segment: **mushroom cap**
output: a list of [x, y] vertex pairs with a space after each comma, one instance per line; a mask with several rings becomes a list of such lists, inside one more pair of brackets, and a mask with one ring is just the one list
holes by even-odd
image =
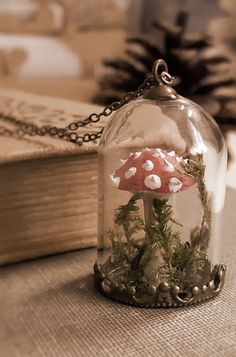
[[145, 148], [141, 151], [130, 154], [127, 160], [122, 160], [123, 165], [115, 171], [111, 178], [113, 185], [121, 190], [125, 190], [133, 192], [145, 192], [168, 193], [175, 193], [183, 191], [192, 186], [195, 182], [194, 177], [185, 175], [181, 163], [184, 159], [176, 154], [173, 150], [169, 152], [160, 148], [154, 149]]

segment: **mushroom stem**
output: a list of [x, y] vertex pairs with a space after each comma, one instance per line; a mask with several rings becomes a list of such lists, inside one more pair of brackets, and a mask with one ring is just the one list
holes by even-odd
[[[149, 192], [147, 192], [143, 194], [144, 211], [144, 215], [145, 223], [146, 227], [149, 227], [151, 225], [153, 217], [153, 197], [154, 199], [153, 193]], [[148, 238], [148, 234], [146, 232], [146, 238]]]

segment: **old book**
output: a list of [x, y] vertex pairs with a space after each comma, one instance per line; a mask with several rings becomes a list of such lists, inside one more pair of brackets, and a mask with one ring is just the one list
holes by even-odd
[[[62, 140], [46, 137], [26, 137], [18, 138], [10, 136], [0, 136], [0, 264], [32, 258], [96, 245], [97, 205], [97, 170], [96, 143], [90, 143], [80, 146]], [[41, 125], [48, 124], [63, 127], [75, 120], [79, 120], [102, 109], [98, 106], [70, 101], [45, 97], [9, 90], [0, 90], [0, 113], [11, 114], [17, 119], [21, 119]], [[80, 129], [81, 133], [98, 131], [105, 123], [101, 121], [95, 125]], [[0, 127], [12, 127], [0, 117]]]

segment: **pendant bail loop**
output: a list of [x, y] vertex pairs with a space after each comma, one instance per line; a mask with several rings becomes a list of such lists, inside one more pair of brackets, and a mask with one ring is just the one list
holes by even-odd
[[177, 94], [176, 92], [171, 85], [172, 82], [174, 77], [171, 76], [168, 71], [168, 67], [166, 63], [163, 59], [159, 59], [154, 62], [152, 70], [154, 82], [155, 82], [153, 86], [145, 92], [143, 96], [145, 99], [158, 100], [168, 100], [175, 99], [177, 98]]
[[153, 76], [155, 80], [158, 84], [171, 85], [173, 78], [169, 73], [168, 71], [168, 67], [166, 63], [163, 59], [159, 59], [154, 62], [152, 70]]

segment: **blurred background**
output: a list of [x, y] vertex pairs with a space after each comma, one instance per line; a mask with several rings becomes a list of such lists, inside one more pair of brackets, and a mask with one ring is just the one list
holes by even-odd
[[[153, 61], [157, 58], [164, 58], [168, 64], [170, 73], [176, 77], [174, 85], [180, 94], [197, 102], [213, 115], [227, 138], [231, 160], [236, 154], [236, 135], [231, 133], [236, 123], [236, 0], [169, 0], [164, 2], [160, 0], [0, 0], [0, 86], [43, 95], [105, 105], [119, 99], [128, 91], [135, 90], [151, 72]], [[235, 183], [236, 161], [229, 171], [230, 182]]]
[[[28, 93], [40, 94], [44, 96], [44, 105], [53, 103], [52, 97], [75, 100], [80, 106], [80, 102], [105, 105], [118, 100], [128, 92], [136, 90], [151, 72], [154, 61], [158, 58], [162, 58], [167, 62], [170, 74], [175, 77], [174, 86], [179, 94], [191, 99], [203, 106], [216, 120], [227, 138], [231, 163], [228, 176], [232, 185], [236, 187], [236, 159], [236, 135], [235, 129], [236, 121], [236, 0], [101, 0], [0, 0], [0, 90], [11, 88], [26, 92], [29, 99]], [[37, 106], [25, 113], [17, 114], [32, 120], [41, 120], [40, 125], [50, 124], [49, 118], [44, 114], [47, 109]], [[9, 151], [8, 147], [13, 147], [12, 138], [8, 137], [0, 147], [5, 148], [5, 156]], [[27, 144], [41, 142], [38, 137], [28, 138]], [[9, 108], [9, 102], [2, 101], [0, 112]], [[19, 144], [25, 150], [26, 140], [18, 140], [17, 149], [19, 153]], [[73, 103], [68, 102], [66, 106], [71, 107]], [[87, 111], [98, 110], [90, 107]]]
[[[170, 30], [177, 31], [174, 27], [178, 21], [177, 17], [180, 12], [185, 12], [187, 16], [184, 32], [200, 37], [206, 34], [210, 35], [214, 50], [220, 51], [221, 55], [226, 54], [231, 60], [230, 71], [235, 77], [235, 63], [234, 59], [236, 47], [235, 39], [236, 33], [236, 2], [232, 0], [169, 0], [165, 2], [158, 0], [0, 0], [0, 64], [1, 86], [25, 90], [41, 94], [86, 101], [106, 102], [109, 95], [107, 86], [102, 83], [107, 72], [111, 75], [111, 70], [117, 69], [115, 64], [103, 63], [110, 59], [115, 60], [121, 57], [125, 58], [128, 52], [136, 45], [137, 53], [137, 44], [127, 43], [127, 38], [137, 37], [160, 46], [163, 39], [163, 29], [153, 24], [157, 21], [165, 22]], [[134, 56], [127, 61], [140, 72], [146, 63], [141, 57]], [[150, 63], [158, 52], [150, 52]], [[186, 66], [192, 58], [189, 51]], [[105, 91], [106, 100], [101, 94], [100, 90]], [[125, 68], [126, 79], [130, 69]], [[164, 53], [168, 52], [168, 43]]]

